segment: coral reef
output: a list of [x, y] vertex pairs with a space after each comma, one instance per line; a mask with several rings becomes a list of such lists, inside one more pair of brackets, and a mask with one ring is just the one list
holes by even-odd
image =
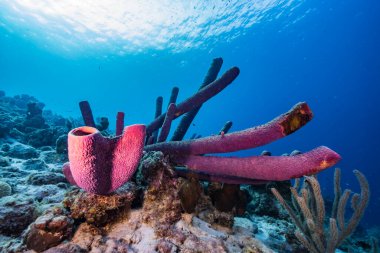
[[[67, 120], [43, 109], [43, 104], [29, 96], [8, 97], [0, 91], [0, 117], [5, 118], [0, 124], [0, 178], [4, 196], [0, 196], [0, 252], [162, 252], [252, 252], [256, 253], [277, 252], [307, 252], [297, 238], [308, 240], [317, 237], [308, 230], [312, 223], [319, 229], [324, 225], [316, 222], [322, 219], [316, 213], [321, 210], [321, 198], [314, 177], [306, 177], [307, 182], [301, 189], [301, 197], [295, 189], [290, 192], [288, 179], [317, 173], [336, 164], [341, 156], [326, 147], [320, 147], [304, 153], [295, 150], [289, 155], [271, 156], [270, 152], [264, 152], [259, 156], [244, 158], [218, 157], [208, 155], [214, 153], [226, 153], [260, 146], [275, 141], [296, 131], [312, 119], [313, 114], [306, 103], [299, 103], [288, 112], [263, 125], [230, 133], [232, 122], [228, 121], [215, 135], [202, 138], [196, 134], [189, 140], [183, 140], [187, 130], [203, 104], [233, 82], [239, 74], [239, 68], [233, 67], [217, 79], [223, 62], [220, 57], [213, 61], [199, 90], [189, 98], [177, 104], [178, 88], [174, 86], [165, 111], [163, 97], [156, 99], [155, 120], [146, 126], [136, 125], [124, 127], [124, 112], [118, 112], [116, 118], [116, 135], [111, 137], [108, 131], [109, 121], [104, 116], [95, 120], [88, 101], [81, 101], [80, 106], [85, 127], [73, 119]], [[351, 219], [345, 224], [343, 211], [348, 200], [349, 193], [341, 193], [338, 173], [335, 185], [337, 196], [333, 210], [333, 217], [338, 221], [335, 225], [341, 236], [335, 241], [341, 243], [339, 248], [345, 252], [355, 247], [360, 253], [376, 247], [377, 242], [368, 238], [377, 237], [379, 233], [365, 233], [343, 240], [357, 226], [366, 205], [366, 185], [358, 173], [364, 190], [361, 195], [353, 195], [351, 203], [355, 210]], [[279, 209], [276, 199], [270, 190], [274, 186], [278, 191], [277, 197], [282, 195], [286, 199], [293, 197], [296, 201], [305, 196], [320, 200], [309, 207], [314, 219], [303, 224], [304, 234], [294, 232], [296, 228], [284, 209]], [[184, 115], [172, 139], [168, 137], [173, 120]], [[303, 212], [297, 203], [299, 215]]]
[[43, 107], [45, 105], [41, 104], [38, 104], [34, 102], [31, 102], [27, 104], [27, 109], [26, 118], [23, 123], [23, 125], [26, 129], [28, 127], [32, 128], [36, 128], [40, 129], [47, 128], [48, 126], [45, 122], [45, 120], [42, 115]]
[[[3, 227], [0, 238], [0, 252], [27, 252], [31, 250], [39, 252], [203, 252], [302, 252], [303, 249], [294, 235], [294, 225], [285, 220], [278, 219], [286, 215], [270, 211], [263, 213], [263, 209], [274, 203], [274, 197], [268, 194], [268, 185], [240, 186], [239, 192], [249, 193], [248, 200], [255, 199], [258, 205], [265, 205], [249, 212], [245, 211], [242, 217], [237, 217], [236, 207], [232, 207], [232, 211], [221, 211], [216, 207], [224, 201], [218, 202], [218, 196], [234, 196], [237, 191], [236, 186], [225, 194], [221, 194], [222, 184], [206, 183], [197, 178], [197, 174], [186, 174], [186, 178], [178, 177], [175, 168], [171, 163], [169, 157], [161, 152], [144, 152], [135, 179], [128, 183], [111, 194], [105, 196], [92, 194], [76, 188], [69, 188], [67, 183], [49, 184], [38, 186], [24, 183], [10, 184], [14, 190], [13, 195], [0, 199], [6, 206], [0, 206], [1, 213], [6, 214], [0, 222]], [[19, 160], [16, 167], [14, 159], [9, 162], [19, 170], [27, 172], [22, 176], [16, 176], [17, 182], [27, 182], [30, 172], [58, 173], [60, 165], [49, 163], [47, 159], [42, 159], [44, 153], [52, 150], [39, 151], [39, 158], [28, 159], [10, 158]], [[194, 211], [185, 209], [183, 203], [191, 194], [182, 195], [181, 188], [187, 186], [190, 192], [198, 192], [198, 198], [193, 205]], [[372, 246], [369, 241], [364, 237], [344, 244], [340, 249], [347, 249], [355, 246], [360, 249], [368, 249]], [[11, 235], [4, 230], [18, 228], [18, 233]], [[280, 188], [286, 196], [286, 184]], [[0, 173], [5, 173], [1, 170], [8, 167], [1, 167]], [[17, 199], [18, 203], [10, 204]], [[66, 198], [62, 195], [66, 192]]]
[[[212, 204], [211, 198], [204, 194], [203, 187], [198, 183], [201, 199], [196, 205], [195, 214], [183, 214], [179, 191], [184, 180], [176, 176], [174, 169], [167, 156], [160, 152], [145, 152], [139, 167], [137, 180], [138, 184], [128, 183], [126, 187], [122, 187], [112, 194], [105, 196], [96, 195], [77, 189], [68, 193], [67, 197], [63, 202], [64, 209], [56, 208], [43, 214], [33, 223], [25, 233], [26, 244], [17, 249], [33, 249], [37, 251], [52, 252], [259, 252], [274, 252], [253, 237], [254, 233], [252, 222], [245, 218], [236, 218], [230, 213], [219, 212]], [[143, 197], [142, 206], [133, 207], [132, 199], [136, 197], [138, 187], [143, 187]], [[52, 230], [58, 233], [51, 234]]]
[[142, 180], [147, 183], [147, 188], [144, 195], [142, 220], [146, 223], [150, 223], [156, 233], [161, 234], [165, 233], [168, 228], [181, 218], [181, 206], [179, 194], [180, 181], [174, 177], [174, 171], [169, 162], [162, 153], [153, 154], [151, 153], [146, 153], [143, 160], [140, 165], [139, 170], [143, 175]]
[[54, 151], [56, 139], [67, 131], [64, 118], [43, 109], [43, 104], [32, 97], [27, 95], [9, 97], [4, 94], [0, 98], [0, 115], [1, 119], [0, 126], [0, 176], [3, 188], [2, 192], [7, 194], [0, 196], [0, 252], [22, 252], [25, 247], [22, 236], [34, 220], [45, 211], [61, 202], [69, 185], [65, 179], [60, 168], [63, 162], [67, 160], [67, 154], [58, 154]]

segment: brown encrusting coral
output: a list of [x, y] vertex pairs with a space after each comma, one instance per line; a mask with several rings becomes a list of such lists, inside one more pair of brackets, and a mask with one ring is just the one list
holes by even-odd
[[145, 176], [144, 181], [148, 183], [147, 189], [144, 194], [144, 198], [142, 210], [142, 220], [145, 222], [150, 224], [154, 229], [156, 233], [163, 233], [176, 222], [181, 219], [181, 203], [179, 195], [180, 181], [174, 177], [175, 173], [167, 158], [161, 153], [157, 153], [155, 154], [150, 152], [145, 154], [139, 168]]
[[128, 211], [136, 194], [136, 187], [134, 183], [130, 182], [120, 188], [115, 192], [107, 196], [91, 194], [77, 189], [69, 192], [63, 202], [64, 207], [70, 210], [70, 216], [76, 220], [83, 220], [90, 224], [101, 225], [107, 224], [111, 222], [124, 212]]

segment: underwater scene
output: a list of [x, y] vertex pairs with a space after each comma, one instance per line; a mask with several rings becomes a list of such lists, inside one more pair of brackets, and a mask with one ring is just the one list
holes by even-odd
[[86, 0], [0, 0], [0, 253], [35, 252], [58, 253], [177, 252], [312, 253], [379, 253], [380, 227], [380, 161], [380, 105], [380, 2], [372, 0], [355, 1], [351, 0], [320, 1], [312, 0], [222, 0], [218, 1]]

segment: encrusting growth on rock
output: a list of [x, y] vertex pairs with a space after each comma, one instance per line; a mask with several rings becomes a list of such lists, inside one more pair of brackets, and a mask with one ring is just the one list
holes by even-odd
[[181, 206], [179, 194], [180, 183], [179, 180], [173, 177], [174, 173], [173, 169], [167, 159], [162, 154], [156, 154], [146, 153], [140, 165], [139, 170], [143, 171], [144, 179], [148, 184], [144, 197], [142, 218], [144, 222], [151, 224], [155, 230], [156, 233], [163, 233], [176, 222], [181, 219]]

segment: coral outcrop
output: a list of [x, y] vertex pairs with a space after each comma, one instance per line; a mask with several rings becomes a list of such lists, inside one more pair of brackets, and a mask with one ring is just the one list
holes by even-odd
[[22, 143], [30, 145], [34, 147], [50, 146], [54, 146], [56, 140], [59, 136], [68, 132], [66, 125], [66, 120], [62, 117], [54, 114], [48, 110], [44, 110], [45, 105], [32, 96], [25, 95], [10, 97], [6, 96], [4, 92], [4, 96], [0, 96], [0, 118], [2, 119], [0, 125], [0, 137], [4, 137], [9, 136], [17, 140]]
[[23, 235], [30, 225], [38, 216], [62, 201], [65, 193], [70, 186], [61, 172], [62, 162], [67, 161], [67, 154], [57, 154], [54, 150], [57, 137], [67, 132], [64, 118], [43, 109], [43, 104], [31, 96], [25, 95], [11, 97], [6, 96], [4, 92], [0, 92], [0, 172], [1, 184], [5, 187], [0, 190], [4, 194], [0, 196], [0, 252], [23, 252], [26, 248]]
[[0, 198], [2, 198], [2, 197], [11, 195], [12, 191], [12, 190], [11, 186], [7, 183], [6, 182], [0, 181]]

